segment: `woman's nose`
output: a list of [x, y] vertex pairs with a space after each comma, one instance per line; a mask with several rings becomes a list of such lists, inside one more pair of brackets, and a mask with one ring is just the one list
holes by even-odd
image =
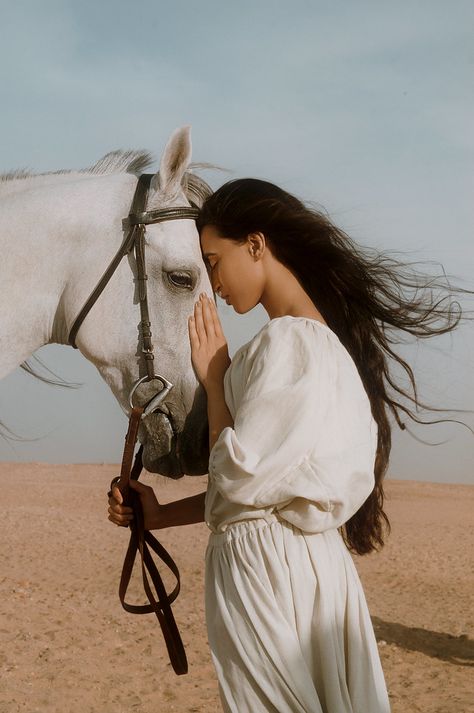
[[214, 292], [219, 294], [220, 297], [221, 290], [221, 286], [219, 280], [215, 277], [213, 276], [211, 279], [211, 285]]

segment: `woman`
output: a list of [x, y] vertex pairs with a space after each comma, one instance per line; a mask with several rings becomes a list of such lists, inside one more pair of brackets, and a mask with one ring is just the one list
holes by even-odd
[[[361, 250], [324, 215], [269, 182], [243, 178], [226, 183], [204, 203], [198, 222], [203, 256], [209, 268], [212, 288], [241, 314], [261, 303], [271, 319], [231, 360], [214, 303], [201, 294], [188, 321], [193, 365], [208, 397], [210, 459], [208, 493], [159, 506], [152, 489], [134, 482], [143, 504], [147, 530], [205, 521], [212, 532], [206, 554], [206, 615], [209, 640], [224, 710], [236, 713], [386, 713], [390, 708], [376, 642], [361, 583], [348, 550], [363, 555], [383, 546], [388, 519], [383, 511], [383, 481], [390, 450], [389, 410], [402, 428], [399, 411], [419, 420], [397, 397], [402, 394], [419, 406], [410, 367], [392, 351], [393, 330], [404, 330], [421, 337], [453, 330], [461, 317], [433, 296], [433, 279], [427, 292], [419, 294], [420, 278], [388, 258]], [[386, 357], [395, 359], [410, 375], [415, 395], [406, 394], [391, 377]], [[133, 512], [122, 505], [119, 491], [109, 500], [109, 519], [119, 525], [129, 525]], [[412, 298], [404, 296], [403, 287], [416, 288]]]

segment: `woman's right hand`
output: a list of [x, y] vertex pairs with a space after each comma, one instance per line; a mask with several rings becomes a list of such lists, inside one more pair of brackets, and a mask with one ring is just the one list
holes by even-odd
[[128, 527], [132, 521], [134, 516], [132, 508], [123, 505], [123, 497], [118, 487], [113, 486], [108, 501], [109, 506], [108, 511], [108, 519], [113, 523], [119, 526]]
[[[153, 488], [145, 485], [135, 480], [129, 480], [130, 487], [138, 493], [142, 506], [145, 530], [157, 529], [164, 526], [162, 514], [162, 507], [157, 500]], [[128, 527], [132, 521], [134, 516], [132, 508], [123, 505], [123, 499], [120, 490], [114, 486], [109, 500], [108, 519], [116, 525], [124, 527]]]

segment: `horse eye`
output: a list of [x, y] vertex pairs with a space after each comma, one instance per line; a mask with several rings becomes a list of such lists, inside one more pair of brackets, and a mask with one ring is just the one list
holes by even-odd
[[170, 282], [174, 285], [178, 287], [189, 289], [193, 289], [193, 281], [191, 275], [184, 272], [180, 272], [174, 271], [167, 274]]

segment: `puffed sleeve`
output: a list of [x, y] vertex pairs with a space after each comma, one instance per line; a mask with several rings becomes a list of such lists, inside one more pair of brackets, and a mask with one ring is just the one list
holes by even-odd
[[235, 411], [234, 426], [224, 428], [210, 453], [209, 476], [222, 497], [233, 503], [259, 508], [272, 506], [285, 519], [302, 529], [313, 532], [339, 526], [353, 515], [371, 493], [374, 483], [374, 465], [377, 429], [371, 414], [369, 401], [353, 361], [334, 333], [311, 320], [280, 318], [269, 323], [247, 356], [245, 389]]

